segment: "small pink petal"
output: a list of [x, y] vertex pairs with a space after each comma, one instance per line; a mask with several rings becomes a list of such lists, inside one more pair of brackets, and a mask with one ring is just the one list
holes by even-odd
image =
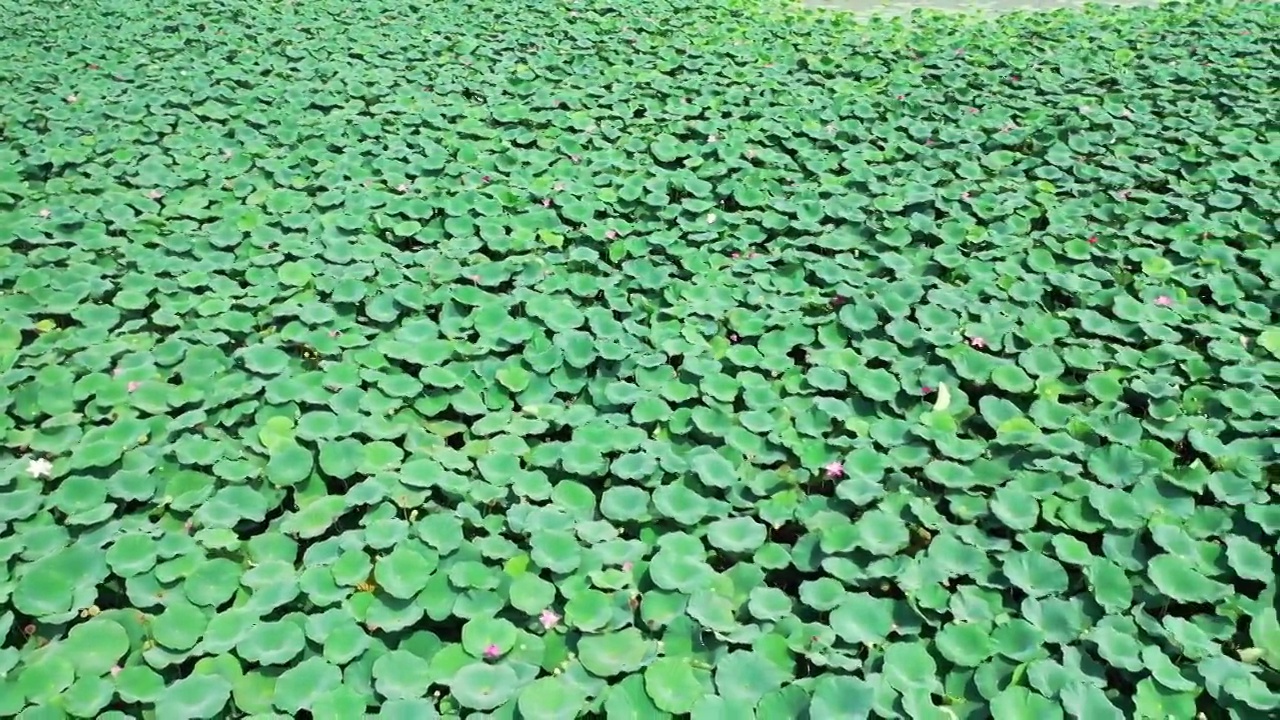
[[130, 381], [127, 386], [127, 390], [131, 393], [135, 391], [140, 387], [141, 383], [138, 381]]
[[622, 565], [622, 570], [625, 572], [630, 572], [634, 566], [632, 561], [625, 561]]
[[610, 229], [605, 234], [607, 239], [613, 239], [617, 238], [618, 234], [616, 230]]
[[838, 478], [844, 476], [845, 472], [842, 462], [838, 461], [834, 461], [827, 464], [824, 469], [827, 477], [830, 478]]
[[1158, 306], [1164, 307], [1168, 307], [1172, 306], [1173, 302], [1169, 296], [1165, 295], [1161, 295], [1156, 298], [1155, 303]]
[[541, 614], [539, 619], [544, 628], [548, 630], [554, 627], [560, 621], [561, 617], [553, 611], [549, 609], [545, 609]]
[[928, 395], [934, 393], [934, 388], [927, 386], [923, 386], [921, 389], [921, 395]]
[[484, 652], [485, 658], [498, 658], [501, 654], [501, 649], [495, 644], [490, 644], [485, 648]]
[[972, 336], [968, 338], [968, 342], [972, 347], [977, 348], [984, 348], [986, 345], [985, 339], [981, 337], [977, 336]]
[[154, 200], [160, 199], [164, 193], [157, 189], [152, 189], [147, 193], [147, 197]]

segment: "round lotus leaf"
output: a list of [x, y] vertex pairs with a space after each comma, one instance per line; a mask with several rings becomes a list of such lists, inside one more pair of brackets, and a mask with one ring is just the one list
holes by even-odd
[[541, 678], [524, 687], [520, 692], [517, 703], [521, 716], [530, 720], [572, 720], [580, 716], [587, 698], [583, 690], [563, 676]]
[[511, 582], [509, 588], [509, 600], [513, 607], [528, 615], [538, 615], [544, 610], [550, 608], [556, 597], [556, 589], [553, 584], [533, 574], [526, 572], [515, 577]]
[[[320, 693], [311, 703], [310, 708], [312, 717], [316, 720], [343, 720], [347, 718], [367, 716], [366, 712], [368, 704], [367, 697], [359, 691], [347, 685], [335, 683], [320, 688]], [[423, 713], [417, 717], [429, 720], [439, 716]], [[299, 717], [295, 714], [287, 717]]]
[[564, 574], [573, 572], [582, 561], [582, 548], [571, 533], [560, 531], [543, 531], [533, 534], [530, 540], [530, 554], [534, 563], [555, 573]]
[[518, 689], [518, 679], [516, 674], [509, 666], [478, 663], [464, 667], [454, 674], [448, 685], [453, 698], [463, 707], [476, 710], [491, 710], [505, 703], [515, 695]]
[[151, 625], [152, 636], [159, 645], [174, 651], [190, 650], [198, 642], [204, 633], [209, 622], [209, 616], [206, 611], [187, 602], [178, 602], [170, 605], [161, 613], [154, 618]]
[[12, 592], [11, 600], [15, 609], [37, 619], [52, 619], [67, 615], [91, 604], [96, 594], [95, 586], [107, 576], [107, 564], [104, 555], [80, 544], [38, 557], [21, 571]]
[[398, 700], [420, 698], [426, 695], [432, 680], [431, 668], [427, 661], [410, 652], [402, 650], [394, 650], [377, 658], [372, 667], [372, 675], [375, 687], [378, 693], [388, 700]]
[[1171, 554], [1162, 554], [1150, 559], [1147, 564], [1147, 574], [1154, 586], [1166, 597], [1182, 602], [1214, 602], [1230, 594], [1231, 590], [1230, 586], [1208, 578], [1185, 559]]
[[707, 528], [707, 538], [713, 546], [726, 552], [741, 553], [754, 551], [765, 542], [767, 535], [767, 527], [752, 518], [740, 517], [723, 519], [712, 522]]
[[219, 606], [229, 601], [239, 588], [242, 568], [234, 562], [225, 558], [213, 558], [198, 565], [186, 578], [183, 583], [184, 594], [193, 604], [209, 607]]
[[231, 696], [232, 684], [221, 675], [192, 675], [171, 684], [160, 693], [155, 702], [157, 717], [186, 718], [193, 720], [203, 720], [219, 716], [223, 710]]
[[739, 650], [730, 653], [720, 659], [715, 668], [715, 686], [720, 696], [730, 701], [741, 701], [753, 706], [764, 696], [782, 686], [789, 678], [783, 668], [761, 653]]
[[983, 624], [962, 622], [948, 624], [940, 630], [935, 640], [935, 645], [941, 655], [950, 662], [963, 667], [977, 667], [987, 660], [994, 652], [991, 629]]
[[273, 702], [275, 707], [294, 716], [301, 710], [310, 710], [324, 694], [340, 685], [342, 681], [341, 669], [320, 658], [312, 657], [287, 670], [277, 678], [274, 688]]
[[695, 670], [689, 658], [664, 657], [656, 660], [644, 670], [645, 690], [655, 706], [662, 711], [677, 714], [689, 713], [705, 695], [712, 690], [709, 674], [704, 670]]
[[269, 376], [279, 374], [285, 370], [289, 362], [289, 355], [277, 347], [262, 345], [256, 345], [241, 351], [240, 358], [246, 368], [255, 373]]
[[462, 626], [461, 639], [463, 648], [473, 657], [481, 658], [492, 652], [492, 648], [496, 648], [500, 656], [509, 653], [515, 645], [519, 635], [517, 628], [508, 620], [492, 617], [477, 617], [469, 620]]
[[129, 650], [131, 644], [128, 633], [121, 625], [113, 621], [98, 617], [73, 628], [66, 639], [68, 654], [76, 668], [78, 675], [103, 675], [113, 667]]
[[590, 673], [598, 677], [606, 678], [640, 669], [655, 650], [653, 643], [647, 639], [636, 628], [628, 628], [620, 631], [582, 637], [579, 643], [578, 652], [581, 663]]
[[904, 642], [887, 645], [884, 654], [883, 676], [890, 686], [904, 693], [910, 693], [916, 690], [939, 691], [941, 687], [937, 672], [937, 665], [923, 642]]
[[311, 474], [314, 466], [314, 458], [310, 450], [292, 440], [287, 440], [277, 445], [272, 451], [266, 467], [266, 477], [272, 484], [282, 487], [287, 487], [299, 484]]
[[778, 620], [791, 614], [792, 610], [792, 600], [786, 593], [775, 588], [757, 587], [750, 592], [748, 600], [748, 609], [752, 616], [760, 620]]
[[425, 588], [428, 578], [438, 565], [438, 556], [432, 551], [420, 552], [411, 547], [399, 546], [386, 556], [379, 559], [374, 566], [374, 577], [379, 587], [392, 597], [400, 599], [410, 599]]
[[236, 646], [236, 652], [241, 658], [263, 665], [275, 665], [284, 664], [296, 657], [305, 647], [305, 636], [303, 630], [294, 622], [288, 620], [260, 622], [252, 626], [239, 641]]
[[847, 591], [843, 583], [832, 578], [818, 578], [820, 579], [803, 582], [799, 589], [799, 596], [802, 602], [818, 611], [825, 612], [832, 610], [842, 603], [848, 595]]
[[101, 676], [85, 675], [78, 678], [60, 697], [60, 701], [64, 708], [74, 717], [96, 717], [113, 701], [115, 689], [110, 681]]
[[116, 691], [122, 699], [128, 702], [137, 702], [150, 703], [160, 696], [165, 689], [166, 685], [163, 677], [147, 666], [129, 666], [124, 668], [114, 678]]
[[50, 702], [57, 698], [71, 686], [75, 679], [76, 669], [70, 658], [47, 654], [38, 659], [25, 665], [19, 672], [16, 679], [16, 690], [31, 703], [37, 704]]
[[875, 687], [863, 680], [856, 678], [829, 674], [825, 674], [818, 678], [813, 687], [812, 700], [808, 710], [811, 717], [839, 717], [854, 720], [865, 720], [870, 717], [876, 702]]

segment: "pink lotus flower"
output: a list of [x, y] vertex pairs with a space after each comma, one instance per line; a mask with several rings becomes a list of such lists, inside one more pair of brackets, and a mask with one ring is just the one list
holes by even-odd
[[160, 199], [164, 194], [163, 192], [157, 189], [152, 189], [147, 193], [147, 197], [151, 199], [156, 200]]
[[623, 572], [630, 572], [634, 566], [631, 561], [626, 561], [621, 565]]
[[484, 657], [491, 659], [498, 658], [501, 654], [500, 648], [495, 644], [489, 644], [484, 651]]
[[708, 213], [706, 217], [706, 222], [709, 224], [713, 224], [717, 218], [716, 214], [712, 213]]
[[481, 179], [482, 183], [486, 184], [491, 182], [491, 177], [487, 175], [483, 175]]
[[969, 107], [968, 110], [969, 114], [976, 114], [979, 112], [978, 108], [974, 107]]
[[966, 191], [961, 193], [961, 198], [966, 200], [970, 199], [971, 195], [970, 192]]
[[41, 218], [46, 219], [51, 216], [51, 211], [46, 208], [40, 210], [38, 214]]
[[123, 372], [122, 368], [116, 368], [112, 371], [112, 375], [113, 377], [117, 377]]
[[408, 183], [400, 183], [396, 188], [397, 191], [401, 193], [406, 193], [410, 187]]
[[542, 207], [547, 208], [551, 207], [552, 201], [550, 197], [542, 199]]
[[845, 472], [842, 462], [838, 461], [832, 461], [826, 465], [824, 469], [827, 477], [833, 479], [843, 477]]
[[981, 349], [986, 347], [985, 339], [979, 336], [970, 336], [967, 341], [971, 347], [977, 348]]
[[732, 252], [734, 253], [731, 253], [731, 258], [736, 259], [740, 258], [740, 253], [736, 252]]
[[1161, 295], [1156, 298], [1155, 303], [1158, 306], [1164, 307], [1168, 307], [1172, 306], [1173, 302], [1169, 296], [1165, 295]]
[[130, 381], [127, 385], [127, 390], [131, 393], [135, 391], [140, 387], [141, 383], [138, 381]]
[[618, 235], [617, 231], [613, 229], [608, 229], [605, 234], [606, 238], [611, 240], [616, 239]]
[[1098, 242], [1098, 238], [1095, 234], [1094, 236], [1090, 236], [1087, 241], [1090, 244], [1097, 244]]
[[718, 141], [717, 135], [713, 134], [712, 134], [708, 136], [707, 141], [709, 143], [714, 143]]
[[110, 673], [112, 677], [117, 677], [121, 671], [122, 673], [122, 668], [117, 665], [110, 667]]
[[739, 337], [737, 333], [732, 333], [727, 337], [731, 343], [736, 343], [739, 341]]
[[921, 389], [921, 395], [927, 396], [934, 392], [934, 388], [930, 386], [923, 386]]
[[539, 620], [545, 630], [549, 630], [555, 626], [561, 620], [561, 616], [560, 616], [550, 609], [546, 609], [540, 615]]
[[78, 95], [73, 94], [66, 96], [66, 102], [71, 103], [76, 103], [78, 100]]

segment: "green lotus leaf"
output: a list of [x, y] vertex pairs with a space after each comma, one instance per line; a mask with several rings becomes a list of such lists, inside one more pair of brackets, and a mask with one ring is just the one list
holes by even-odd
[[379, 694], [388, 700], [404, 700], [425, 697], [432, 679], [431, 668], [427, 661], [406, 650], [394, 650], [381, 655], [374, 661], [371, 670], [373, 685]]
[[159, 694], [155, 702], [156, 712], [167, 717], [180, 717], [201, 720], [215, 717], [223, 710], [231, 696], [232, 684], [220, 675], [194, 675], [176, 681]]
[[580, 640], [578, 651], [580, 660], [585, 668], [594, 675], [604, 678], [635, 671], [643, 667], [655, 650], [652, 642], [645, 639], [638, 629], [628, 628], [619, 631], [584, 637]]
[[463, 707], [479, 710], [490, 710], [500, 706], [516, 694], [518, 680], [515, 672], [507, 665], [489, 665], [480, 663], [466, 666], [455, 674], [449, 684], [452, 697]]
[[517, 702], [517, 706], [522, 716], [531, 720], [570, 720], [579, 716], [587, 699], [585, 692], [571, 681], [563, 677], [542, 677], [521, 689]]

